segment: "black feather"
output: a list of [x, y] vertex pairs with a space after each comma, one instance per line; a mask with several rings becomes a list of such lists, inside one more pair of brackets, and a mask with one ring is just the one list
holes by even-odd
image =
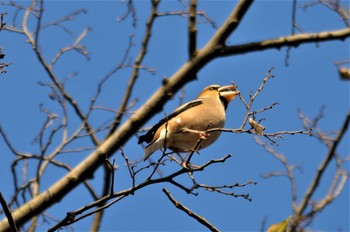
[[220, 99], [222, 104], [223, 104], [225, 111], [227, 109], [228, 105], [228, 101], [225, 99], [227, 98], [225, 98], [220, 95]]

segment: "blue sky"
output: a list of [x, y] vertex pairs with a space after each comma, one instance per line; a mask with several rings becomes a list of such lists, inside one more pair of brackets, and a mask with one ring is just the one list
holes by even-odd
[[[193, 163], [201, 164], [213, 158], [220, 158], [229, 153], [233, 156], [223, 164], [214, 165], [195, 177], [203, 183], [215, 185], [241, 183], [254, 179], [258, 184], [235, 190], [238, 193], [249, 193], [252, 201], [200, 191], [198, 196], [192, 196], [168, 184], [160, 184], [143, 189], [107, 209], [101, 230], [106, 231], [180, 230], [201, 231], [205, 228], [172, 205], [161, 190], [166, 187], [174, 197], [224, 231], [259, 231], [265, 217], [267, 225], [281, 221], [291, 215], [291, 203], [290, 186], [287, 178], [279, 177], [263, 179], [262, 174], [280, 170], [284, 170], [282, 164], [255, 143], [252, 135], [226, 133], [213, 145], [194, 157]], [[185, 101], [193, 100], [205, 86], [216, 83], [223, 85], [236, 83], [244, 98], [248, 100], [250, 91], [256, 90], [270, 68], [274, 67], [273, 73], [275, 77], [269, 81], [255, 102], [253, 109], [257, 110], [277, 102], [281, 105], [258, 116], [265, 119], [263, 123], [267, 132], [303, 129], [297, 114], [297, 109], [311, 117], [317, 116], [320, 107], [325, 106], [325, 116], [319, 124], [325, 132], [334, 131], [340, 128], [349, 107], [349, 84], [339, 79], [335, 62], [349, 59], [349, 40], [302, 45], [290, 50], [289, 67], [285, 66], [286, 48], [257, 52], [214, 60], [199, 72], [198, 79], [185, 85]], [[124, 14], [127, 8], [118, 1], [80, 1], [72, 2], [48, 1], [45, 5], [44, 21], [54, 20], [77, 9], [84, 8], [88, 12], [78, 16], [76, 20], [64, 24], [77, 37], [87, 25], [91, 30], [82, 43], [90, 52], [90, 61], [72, 51], [59, 60], [54, 71], [61, 80], [77, 71], [77, 76], [67, 82], [66, 87], [85, 112], [96, 90], [97, 84], [122, 59], [131, 33], [135, 35], [131, 55], [133, 59], [137, 56], [144, 31], [144, 25], [149, 13], [149, 4], [145, 1], [136, 1], [137, 29], [132, 29], [130, 17], [121, 23], [115, 19]], [[46, 117], [38, 108], [41, 103], [53, 113], [61, 114], [60, 108], [48, 97], [49, 89], [38, 85], [37, 82], [48, 82], [48, 78], [23, 36], [4, 31], [0, 32], [1, 46], [5, 48], [6, 62], [13, 63], [0, 78], [1, 105], [0, 124], [16, 148], [21, 152], [38, 153], [38, 144], [32, 143]], [[142, 70], [132, 97], [140, 100], [131, 110], [137, 110], [158, 87], [164, 77], [169, 77], [187, 61], [187, 18], [179, 16], [157, 18], [152, 34], [149, 50], [142, 64], [157, 71], [153, 74]], [[290, 35], [291, 29], [291, 1], [261, 1], [253, 4], [238, 28], [229, 40], [229, 44], [238, 44]], [[327, 150], [314, 138], [303, 135], [284, 136], [275, 149], [286, 156], [291, 163], [300, 165], [302, 171], [295, 171], [299, 204]], [[347, 183], [342, 194], [320, 214], [310, 227], [315, 230], [326, 231], [349, 231], [349, 184]], [[344, 25], [335, 13], [321, 6], [301, 10], [298, 4], [297, 23], [306, 33], [342, 29]], [[126, 68], [112, 75], [96, 105], [118, 108], [132, 69]], [[51, 60], [60, 48], [71, 44], [75, 39], [55, 26], [43, 32], [40, 37], [41, 50], [47, 59]], [[47, 213], [58, 219], [64, 218], [67, 213], [93, 201], [84, 187], [80, 186], [58, 204], [48, 209]], [[204, 1], [199, 3], [198, 10], [204, 10], [220, 26], [234, 7], [235, 1]], [[0, 147], [2, 160], [0, 172], [3, 179], [0, 183], [0, 191], [10, 200], [12, 180], [10, 165], [14, 157], [0, 138]], [[238, 128], [245, 115], [244, 105], [236, 98], [228, 107], [226, 128]], [[119, 166], [115, 176], [115, 191], [130, 187], [130, 178], [119, 152], [113, 156]], [[130, 160], [140, 159], [144, 154], [135, 136], [123, 148]], [[321, 199], [327, 192], [335, 167], [332, 161], [313, 200]], [[198, 48], [203, 47], [216, 30], [207, 24], [199, 24], [198, 29]], [[53, 167], [44, 174], [41, 191], [45, 189], [66, 173]], [[109, 112], [97, 111], [91, 116], [90, 123], [95, 126], [100, 126], [114, 116]], [[87, 156], [89, 151], [76, 154], [64, 154], [58, 158], [74, 166]], [[160, 11], [184, 9], [178, 1], [166, 1], [160, 4]], [[349, 132], [337, 150], [340, 156], [349, 155]], [[92, 216], [73, 225], [78, 232], [90, 229]], [[101, 168], [91, 182], [98, 192], [104, 181]], [[163, 109], [167, 115], [180, 104], [177, 94]], [[81, 123], [69, 107], [71, 134]], [[11, 7], [3, 7], [9, 24], [15, 12]], [[165, 115], [161, 112], [144, 125], [149, 127]], [[177, 167], [170, 165], [161, 168], [162, 173], [171, 173]], [[185, 174], [176, 180], [186, 185], [191, 183]], [[71, 146], [77, 147], [90, 141], [83, 140]], [[142, 182], [147, 174], [139, 176], [138, 182]], [[45, 230], [50, 226], [45, 224], [38, 229]], [[54, 141], [51, 150], [53, 150], [59, 141]], [[27, 174], [32, 177], [34, 173], [33, 169]], [[152, 156], [157, 159], [161, 153], [157, 153]]]

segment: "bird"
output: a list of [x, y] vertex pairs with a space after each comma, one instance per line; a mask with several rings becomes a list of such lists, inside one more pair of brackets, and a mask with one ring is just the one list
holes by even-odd
[[[145, 134], [139, 137], [138, 145], [144, 142], [148, 143], [144, 149], [144, 160], [147, 160], [151, 154], [158, 150], [164, 150], [168, 148], [176, 153], [194, 151], [198, 152], [199, 150], [207, 147], [215, 142], [219, 137], [221, 133], [219, 130], [211, 133], [207, 133], [208, 129], [219, 128], [223, 128], [226, 120], [226, 110], [230, 102], [240, 93], [235, 85], [222, 86], [215, 84], [208, 86], [201, 91], [197, 98], [178, 107], [173, 112], [162, 119], [156, 124]], [[198, 145], [199, 138], [201, 142]]]

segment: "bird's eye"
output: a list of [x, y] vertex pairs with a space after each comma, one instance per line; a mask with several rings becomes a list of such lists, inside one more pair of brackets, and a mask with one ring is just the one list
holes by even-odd
[[211, 86], [210, 88], [209, 86], [209, 90], [218, 90], [219, 87], [215, 86]]

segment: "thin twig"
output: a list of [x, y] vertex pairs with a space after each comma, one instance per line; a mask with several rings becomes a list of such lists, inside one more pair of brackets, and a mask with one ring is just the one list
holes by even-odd
[[[132, 0], [128, 0], [127, 3], [127, 9], [126, 13], [125, 13], [121, 16], [117, 18], [117, 21], [120, 22], [124, 20], [131, 14], [132, 16], [132, 27], [135, 28], [136, 28], [137, 23], [136, 10], [134, 6], [134, 1]], [[124, 1], [121, 2], [124, 3]]]
[[118, 127], [129, 101], [133, 89], [137, 79], [139, 75], [139, 67], [143, 61], [144, 58], [147, 52], [149, 42], [152, 34], [152, 30], [154, 23], [155, 20], [157, 16], [158, 6], [160, 1], [158, 0], [152, 0], [152, 7], [149, 18], [146, 24], [146, 31], [142, 42], [142, 46], [140, 51], [134, 63], [134, 66], [133, 71], [130, 78], [124, 95], [122, 101], [118, 110], [119, 113], [116, 115], [113, 123], [110, 129], [107, 137], [109, 137], [116, 129]]
[[109, 163], [111, 162], [107, 159], [109, 158], [107, 156], [105, 160], [106, 162], [106, 175], [109, 175], [111, 177], [111, 181], [107, 181], [110, 186], [110, 194], [113, 194], [114, 192], [114, 183], [115, 169], [115, 165], [114, 167], [115, 160], [113, 160], [113, 163]]
[[255, 142], [264, 148], [267, 152], [271, 154], [278, 160], [282, 163], [286, 170], [285, 172], [275, 172], [267, 174], [266, 173], [263, 177], [267, 178], [273, 176], [286, 176], [290, 182], [291, 186], [292, 194], [292, 207], [295, 212], [297, 201], [296, 203], [297, 198], [297, 194], [296, 183], [294, 172], [293, 172], [296, 166], [289, 163], [285, 155], [279, 153], [273, 148], [269, 146], [264, 142], [256, 137], [254, 137]]
[[80, 14], [86, 14], [88, 10], [84, 9], [77, 9], [79, 10], [74, 10], [73, 12], [53, 21], [46, 23], [40, 27], [40, 30], [43, 30], [47, 28], [52, 26], [56, 26], [60, 28], [71, 36], [73, 36], [73, 34], [65, 25], [64, 27], [64, 23], [68, 21], [72, 21], [76, 19]]
[[219, 232], [219, 229], [218, 229], [207, 220], [203, 217], [197, 214], [188, 208], [178, 201], [176, 201], [167, 189], [163, 188], [162, 190], [166, 195], [171, 202], [172, 203], [173, 203], [175, 207], [181, 210], [186, 213], [191, 217], [195, 219], [200, 223], [212, 231], [216, 231]]
[[188, 33], [189, 40], [188, 44], [189, 54], [189, 58], [190, 60], [194, 57], [196, 56], [197, 38], [196, 16], [197, 8], [197, 0], [192, 0], [190, 1], [189, 14]]
[[[199, 11], [197, 10], [196, 14], [201, 18], [203, 18], [203, 20], [198, 20], [197, 23], [206, 23], [210, 24], [212, 28], [217, 29], [217, 26], [214, 20], [204, 11]], [[157, 16], [159, 17], [170, 16], [185, 16], [189, 14], [189, 11], [185, 10], [184, 11], [180, 10], [182, 11], [173, 11], [161, 12], [157, 12]]]
[[130, 166], [129, 160], [127, 156], [126, 156], [122, 147], [120, 147], [121, 154], [124, 159], [130, 175], [130, 177], [132, 181], [132, 185], [134, 188], [135, 184], [135, 174], [133, 170]]
[[[296, 20], [297, 4], [297, 0], [293, 0], [292, 9], [292, 20], [291, 35], [294, 35], [295, 33], [295, 29], [297, 25]], [[290, 46], [288, 47], [287, 48], [285, 60], [285, 66], [288, 66], [289, 64], [289, 59], [292, 46], [291, 48]]]
[[6, 24], [4, 18], [7, 13], [5, 12], [1, 12], [0, 15], [0, 31], [4, 28]]
[[[76, 100], [70, 95], [68, 93], [64, 88], [63, 84], [59, 82], [59, 81], [56, 75], [53, 71], [53, 67], [47, 63], [42, 53], [39, 48], [38, 44], [35, 44], [35, 40], [33, 37], [33, 33], [29, 31], [27, 24], [30, 14], [33, 10], [37, 1], [33, 1], [30, 7], [26, 9], [22, 22], [22, 26], [23, 32], [27, 37], [39, 61], [44, 68], [49, 77], [57, 89], [67, 101], [73, 108], [75, 112], [84, 124], [86, 130], [90, 133], [90, 137], [93, 143], [97, 145], [100, 143], [93, 129], [88, 122], [84, 114], [81, 110]], [[79, 43], [86, 33], [84, 31], [82, 34], [83, 36], [79, 36], [75, 44], [77, 49], [81, 49], [81, 44], [78, 46]], [[35, 36], [39, 36], [39, 32], [35, 32], [38, 34]]]

